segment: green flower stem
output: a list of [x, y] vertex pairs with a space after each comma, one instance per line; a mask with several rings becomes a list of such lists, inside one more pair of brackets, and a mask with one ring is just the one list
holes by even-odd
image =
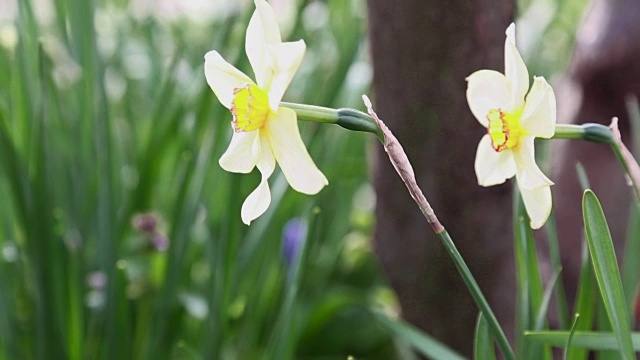
[[555, 139], [580, 139], [584, 138], [585, 133], [585, 129], [580, 125], [564, 124], [560, 124], [555, 126], [555, 133], [553, 137]]
[[636, 161], [633, 158], [629, 159], [629, 157], [624, 155], [624, 153], [620, 146], [617, 142], [611, 143], [611, 146], [613, 151], [626, 174], [628, 178], [631, 182], [632, 187], [636, 196], [636, 199], [640, 200], [640, 185], [637, 178], [633, 176], [631, 170], [630, 170], [628, 161]]
[[556, 125], [556, 131], [552, 139], [582, 139], [588, 141], [610, 145], [615, 155], [622, 167], [624, 171], [631, 181], [633, 190], [639, 200], [640, 198], [640, 185], [639, 180], [633, 173], [630, 168], [630, 162], [636, 162], [629, 152], [626, 156], [621, 144], [616, 138], [611, 128], [602, 124], [588, 123], [579, 125], [565, 124]]
[[338, 125], [342, 126], [344, 128], [355, 131], [360, 131], [369, 132], [375, 134], [381, 141], [384, 137], [380, 129], [371, 117], [367, 114], [358, 110], [351, 109], [345, 108], [341, 108], [343, 109], [338, 109], [339, 117]]
[[603, 124], [586, 123], [581, 125], [585, 130], [584, 139], [588, 141], [613, 145], [617, 145], [615, 137], [611, 129]]
[[446, 248], [468, 289], [487, 322], [491, 332], [506, 360], [515, 360], [515, 355], [505, 335], [481, 290], [465, 262], [445, 228], [439, 221], [435, 213], [417, 183], [413, 169], [407, 156], [398, 140], [384, 123], [376, 114], [368, 97], [362, 96], [371, 117], [379, 128], [382, 135], [381, 140], [392, 164], [400, 177], [405, 184], [411, 196], [418, 206], [435, 233]]
[[310, 121], [324, 123], [336, 124], [349, 130], [367, 132], [375, 134], [379, 139], [383, 139], [382, 133], [371, 117], [364, 112], [349, 108], [335, 109], [324, 107], [311, 105], [281, 102], [280, 105], [291, 109], [295, 111], [300, 121]]
[[555, 132], [553, 139], [582, 139], [593, 142], [609, 144], [615, 143], [615, 139], [610, 128], [602, 124], [588, 123], [579, 125], [565, 124], [556, 125]]
[[311, 121], [315, 122], [337, 124], [339, 119], [338, 110], [330, 108], [318, 106], [283, 102], [281, 102], [280, 105], [291, 109], [295, 111], [299, 121]]

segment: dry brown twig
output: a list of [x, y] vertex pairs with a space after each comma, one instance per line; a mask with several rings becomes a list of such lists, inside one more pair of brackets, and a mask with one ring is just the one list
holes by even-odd
[[392, 164], [407, 188], [411, 196], [417, 204], [428, 222], [436, 234], [443, 232], [445, 229], [438, 219], [436, 215], [417, 183], [413, 169], [409, 160], [400, 143], [385, 124], [377, 115], [374, 111], [370, 99], [364, 94], [362, 98], [370, 116], [374, 119], [384, 135], [384, 147]]

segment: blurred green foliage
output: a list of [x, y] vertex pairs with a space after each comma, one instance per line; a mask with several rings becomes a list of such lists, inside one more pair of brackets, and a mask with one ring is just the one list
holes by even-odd
[[577, 30], [591, 2], [580, 0], [516, 0], [517, 12], [517, 35], [518, 47], [529, 69], [530, 75], [543, 76], [551, 80], [551, 84], [555, 85], [569, 64], [575, 44]]
[[[368, 180], [367, 145], [373, 138], [334, 127], [303, 122], [300, 126], [312, 156], [331, 183], [319, 196], [309, 197], [290, 191], [281, 172], [272, 177], [273, 201], [269, 211], [249, 227], [240, 222], [240, 205], [259, 181], [256, 173], [247, 176], [226, 173], [216, 164], [231, 137], [230, 113], [220, 105], [203, 79], [203, 55], [212, 48], [251, 75], [244, 49], [244, 32], [254, 6], [249, 2], [218, 2], [208, 12], [184, 1], [166, 10], [143, 1], [17, 1], [15, 12], [4, 17], [0, 26], [0, 161], [1, 225], [0, 359], [142, 359], [345, 358], [349, 355], [388, 359], [396, 352], [391, 337], [372, 316], [371, 309], [394, 305], [393, 295], [384, 287], [370, 247], [374, 199]], [[306, 40], [308, 49], [301, 69], [284, 99], [333, 107], [358, 106], [359, 94], [366, 92], [372, 71], [366, 61], [364, 1], [282, 2], [284, 38]], [[287, 262], [282, 253], [283, 228], [292, 217], [302, 219], [308, 229], [299, 263]]]

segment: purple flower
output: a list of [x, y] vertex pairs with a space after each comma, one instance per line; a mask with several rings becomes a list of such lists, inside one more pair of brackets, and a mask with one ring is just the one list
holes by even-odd
[[282, 251], [284, 259], [289, 266], [298, 258], [299, 254], [306, 237], [307, 225], [306, 221], [299, 218], [294, 218], [288, 221], [283, 230], [282, 247]]
[[147, 237], [148, 242], [142, 250], [153, 250], [161, 252], [166, 251], [169, 246], [169, 238], [158, 230], [160, 220], [159, 216], [153, 213], [144, 213], [135, 215], [132, 221], [133, 228]]
[[133, 219], [133, 225], [136, 230], [144, 233], [151, 234], [155, 233], [158, 221], [157, 216], [151, 213], [140, 214], [136, 215]]
[[158, 251], [162, 252], [167, 250], [169, 246], [169, 240], [167, 236], [163, 234], [159, 233], [154, 233], [151, 237], [151, 243], [156, 251]]
[[93, 290], [103, 290], [105, 287], [107, 283], [107, 277], [105, 273], [101, 271], [95, 271], [88, 274], [86, 280], [89, 287]]

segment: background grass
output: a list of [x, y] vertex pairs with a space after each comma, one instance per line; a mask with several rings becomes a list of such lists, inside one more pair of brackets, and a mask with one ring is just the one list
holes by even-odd
[[[2, 258], [0, 305], [0, 357], [5, 359], [244, 358], [326, 355], [365, 354], [386, 359], [393, 350], [391, 338], [371, 316], [372, 305], [393, 303], [393, 297], [382, 284], [368, 244], [372, 227], [373, 196], [368, 181], [367, 136], [305, 122], [299, 126], [316, 162], [330, 180], [330, 190], [311, 198], [290, 191], [281, 173], [272, 176], [273, 200], [270, 210], [249, 228], [240, 222], [240, 205], [258, 182], [257, 174], [242, 176], [224, 172], [216, 163], [231, 138], [230, 116], [203, 81], [203, 53], [214, 48], [247, 73], [251, 73], [241, 44], [253, 6], [221, 4], [205, 19], [185, 13], [157, 13], [155, 8], [122, 1], [58, 0], [47, 4], [37, 1], [19, 1], [14, 17], [2, 23], [0, 111], [1, 191], [5, 200], [0, 215]], [[363, 2], [330, 1], [317, 3], [293, 2], [284, 24], [286, 38], [307, 40], [308, 51], [302, 68], [287, 94], [287, 100], [337, 107], [358, 106], [354, 101], [368, 87], [370, 72], [365, 57]], [[283, 228], [294, 217], [306, 226], [306, 242], [298, 262], [287, 262], [282, 251]]]

